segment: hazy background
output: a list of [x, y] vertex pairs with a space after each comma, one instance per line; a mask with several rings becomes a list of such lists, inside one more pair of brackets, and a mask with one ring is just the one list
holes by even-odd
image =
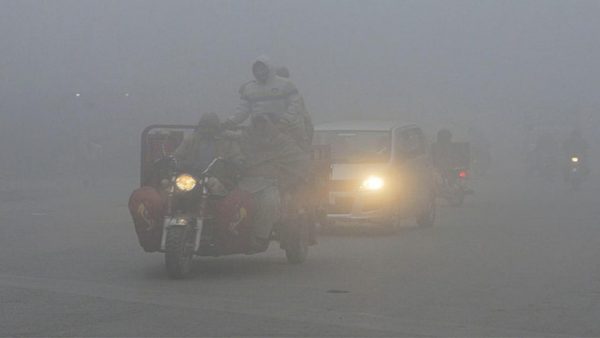
[[135, 176], [137, 167], [138, 135], [144, 126], [153, 123], [195, 123], [201, 113], [211, 111], [226, 116], [236, 108], [239, 85], [251, 79], [250, 65], [258, 55], [268, 54], [276, 64], [288, 66], [316, 121], [377, 116], [413, 120], [434, 126], [447, 125], [459, 130], [474, 126], [486, 132], [495, 141], [515, 140], [501, 144], [507, 149], [520, 147], [519, 138], [526, 125], [584, 126], [588, 136], [593, 138], [599, 125], [600, 89], [600, 2], [596, 1], [303, 1], [78, 1], [1, 1], [0, 11], [0, 180], [25, 177], [52, 177], [78, 170], [83, 145], [90, 140], [102, 144], [106, 173], [112, 171]]

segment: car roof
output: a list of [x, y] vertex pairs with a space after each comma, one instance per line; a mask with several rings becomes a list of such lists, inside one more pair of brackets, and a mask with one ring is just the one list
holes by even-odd
[[319, 124], [315, 126], [315, 131], [388, 131], [398, 127], [402, 127], [417, 126], [413, 123], [406, 123], [395, 120], [348, 120], [344, 121], [331, 122]]

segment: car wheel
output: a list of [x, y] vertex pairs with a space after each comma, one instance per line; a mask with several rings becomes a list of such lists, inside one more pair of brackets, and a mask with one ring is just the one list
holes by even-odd
[[301, 217], [295, 224], [291, 225], [286, 231], [286, 244], [284, 248], [287, 260], [291, 264], [298, 264], [303, 263], [306, 259], [308, 254], [310, 237], [307, 220], [305, 217]]

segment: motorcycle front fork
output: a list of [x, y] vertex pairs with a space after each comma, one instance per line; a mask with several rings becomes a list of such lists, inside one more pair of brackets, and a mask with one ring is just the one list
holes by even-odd
[[166, 250], [166, 242], [167, 234], [170, 229], [174, 227], [193, 227], [194, 233], [194, 252], [197, 252], [199, 250], [204, 222], [203, 217], [197, 217], [194, 219], [190, 217], [176, 216], [172, 217], [165, 217], [163, 225], [163, 229], [161, 241], [160, 251], [163, 252]]

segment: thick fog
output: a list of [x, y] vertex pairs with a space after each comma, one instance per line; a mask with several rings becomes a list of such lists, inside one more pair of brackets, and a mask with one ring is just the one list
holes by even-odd
[[[271, 0], [0, 0], [0, 337], [111, 337], [271, 337], [429, 336], [484, 337], [600, 336], [600, 159], [600, 0]], [[271, 150], [251, 130], [240, 160], [237, 144], [217, 135], [214, 148], [187, 138], [184, 149], [211, 160], [223, 144], [232, 162], [213, 161], [215, 171], [195, 178], [182, 174], [186, 158], [167, 177], [163, 160], [146, 172], [140, 189], [140, 133], [150, 124], [196, 124], [203, 113], [215, 112], [223, 119], [235, 113], [240, 101], [240, 87], [253, 79], [252, 64], [261, 55], [269, 56], [275, 65], [287, 67], [315, 123], [360, 119], [394, 119], [417, 123], [430, 140], [424, 144], [417, 128], [387, 130], [316, 132], [314, 140], [331, 146], [336, 164], [312, 161], [291, 141], [263, 125]], [[430, 144], [441, 127], [450, 129], [458, 143]], [[172, 144], [153, 145], [146, 167]], [[572, 140], [570, 152], [564, 141], [578, 127], [587, 141]], [[240, 175], [228, 165], [238, 159], [246, 170]], [[286, 90], [292, 87], [283, 79], [272, 80]], [[293, 127], [295, 141], [306, 139]], [[182, 135], [171, 132], [169, 142]]]
[[80, 145], [91, 140], [102, 145], [106, 160], [134, 175], [137, 163], [122, 165], [125, 161], [136, 162], [137, 138], [143, 126], [153, 123], [194, 123], [202, 112], [216, 112], [225, 117], [236, 109], [239, 85], [251, 79], [250, 63], [259, 55], [266, 54], [277, 64], [288, 66], [316, 122], [348, 118], [382, 116], [465, 130], [474, 125], [498, 140], [519, 134], [527, 126], [547, 125], [584, 126], [588, 135], [599, 125], [600, 49], [597, 35], [600, 30], [600, 4], [596, 1], [147, 1], [44, 1], [2, 0], [0, 14], [0, 148], [3, 178], [15, 175], [50, 175], [77, 166]]

